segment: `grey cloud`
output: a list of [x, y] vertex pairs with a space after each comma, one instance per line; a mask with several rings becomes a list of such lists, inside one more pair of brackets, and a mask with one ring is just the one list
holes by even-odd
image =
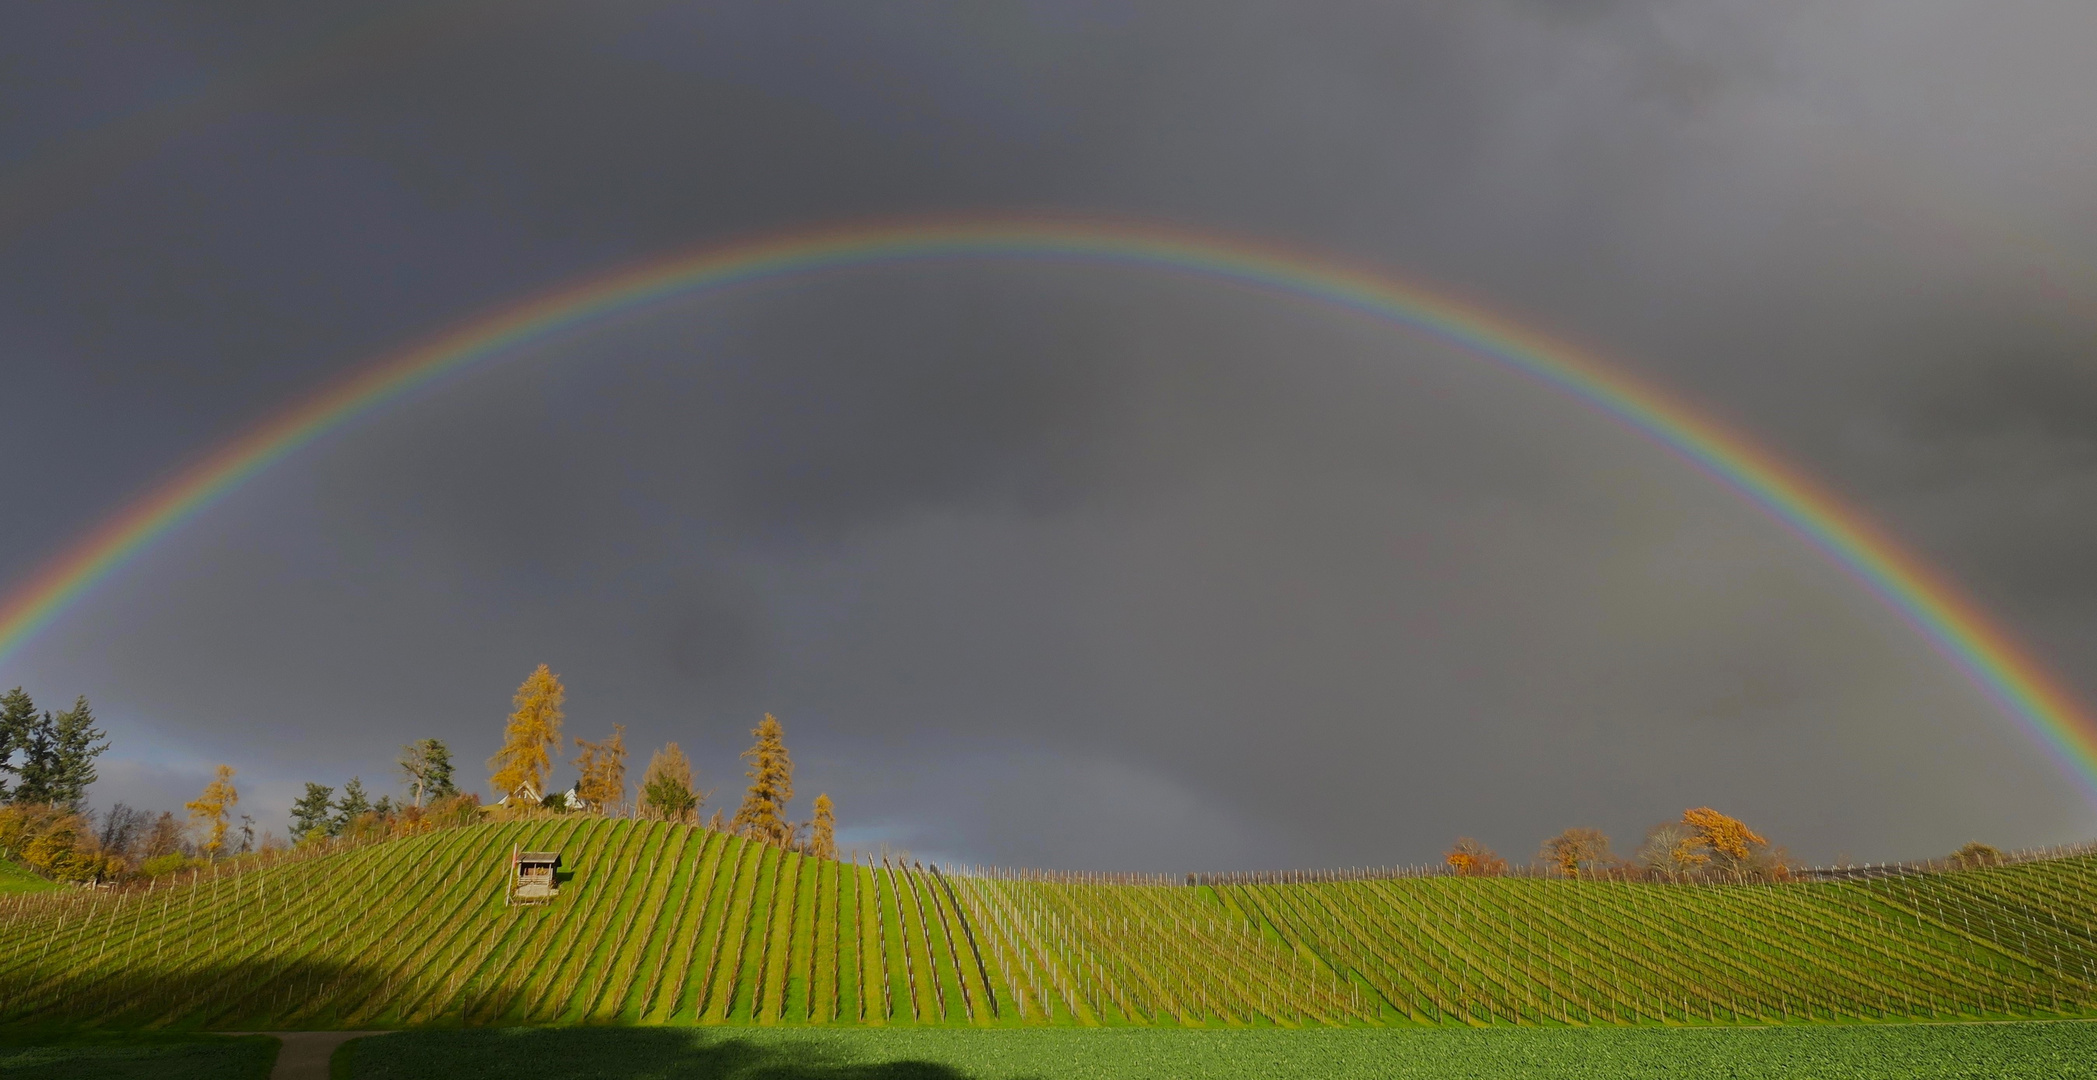
[[[1597, 823], [1623, 838], [1693, 802], [1728, 806], [1811, 857], [1923, 855], [1977, 836], [2015, 845], [2081, 837], [2095, 820], [2056, 768], [1897, 620], [1797, 539], [1664, 453], [1558, 396], [1411, 335], [1214, 285], [1104, 268], [959, 264], [857, 272], [683, 301], [552, 341], [369, 418], [272, 471], [138, 561], [14, 662], [44, 695], [87, 690], [111, 717], [206, 756], [250, 755], [264, 784], [378, 774], [397, 742], [439, 733], [477, 760], [523, 671], [545, 659], [569, 678], [578, 733], [627, 722], [635, 746], [679, 738], [711, 783], [731, 789], [745, 730], [766, 709], [786, 716], [811, 791], [829, 789], [864, 835], [955, 858], [1143, 868], [1422, 860], [1465, 831], [1519, 856], [1560, 826]], [[355, 362], [494, 302], [632, 258], [710, 239], [870, 214], [1045, 208], [1159, 218], [1302, 243], [1400, 269], [1584, 342], [1757, 434], [1877, 514], [2038, 644], [2071, 683], [2097, 693], [2091, 588], [2090, 185], [2084, 5], [2033, 2], [1982, 15], [1952, 4], [1024, 5], [961, 14], [940, 6], [457, 8], [441, 32], [389, 41], [200, 126], [7, 240], [0, 324], [31, 353], [0, 389], [40, 405], [0, 430], [4, 492], [40, 526], [0, 541], [0, 567], [20, 567], [177, 458]], [[1, 138], [42, 145], [91, 102], [152, 94], [90, 49], [78, 91], [46, 67]], [[154, 70], [214, 70], [315, 31], [203, 22], [171, 8]], [[63, 43], [67, 28], [21, 17], [18, 38]]]

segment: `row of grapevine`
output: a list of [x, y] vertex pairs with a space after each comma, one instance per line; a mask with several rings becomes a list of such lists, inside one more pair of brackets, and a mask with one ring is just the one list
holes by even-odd
[[[1365, 873], [1203, 879], [948, 870], [914, 864], [822, 861], [691, 826], [574, 816], [477, 825], [144, 886], [0, 898], [0, 1020], [69, 1019], [125, 1026], [203, 1026], [227, 1029], [603, 1023], [648, 1024], [1248, 1025], [1750, 1023], [2088, 1014], [2097, 1010], [2097, 856], [2083, 855], [1956, 872], [1884, 873], [1778, 884], [1681, 885], [1533, 878], [1486, 879]], [[513, 907], [504, 901], [508, 853], [519, 848], [561, 850], [565, 878], [553, 903]]]
[[1418, 1022], [1497, 1023], [1770, 1022], [2082, 1013], [2097, 1006], [2097, 937], [2089, 926], [2096, 899], [2087, 858], [1993, 870], [1877, 879], [1869, 883], [1688, 886], [1536, 879], [1389, 879], [1331, 884], [1225, 886], [1218, 890], [1290, 941], [1361, 977], [1398, 1011]]

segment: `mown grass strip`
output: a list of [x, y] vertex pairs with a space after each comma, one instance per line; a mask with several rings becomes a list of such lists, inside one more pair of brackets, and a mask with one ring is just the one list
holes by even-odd
[[792, 923], [784, 972], [783, 1002], [781, 1020], [788, 1022], [808, 1022], [813, 1020], [813, 970], [818, 949], [818, 923], [820, 919], [822, 898], [820, 894], [821, 870], [826, 861], [804, 856], [795, 873], [796, 887]]
[[689, 962], [693, 919], [703, 903], [702, 875], [714, 857], [716, 834], [699, 827], [684, 827], [685, 841], [679, 857], [683, 867], [681, 880], [671, 882], [662, 900], [664, 911], [655, 941], [642, 953], [647, 972], [633, 984], [618, 1016], [622, 1021], [632, 1023], [655, 1019], [654, 1006], [661, 996], [666, 972]]
[[635, 824], [652, 833], [627, 886], [627, 899], [614, 912], [591, 963], [604, 965], [604, 973], [594, 991], [578, 1001], [577, 1013], [582, 1020], [597, 1021], [615, 1018], [623, 1008], [625, 997], [643, 964], [641, 950], [656, 943], [663, 899], [672, 884], [686, 847], [684, 827], [670, 823], [649, 821]]
[[597, 914], [613, 901], [621, 867], [630, 865], [628, 858], [639, 834], [622, 822], [608, 821], [580, 843], [572, 879], [563, 887], [561, 898], [547, 907], [558, 925], [530, 988], [526, 992], [521, 1014], [527, 1022], [552, 1023], [558, 1018], [582, 972], [577, 962], [603, 925]]
[[763, 843], [752, 893], [739, 938], [729, 1018], [736, 1020], [755, 1020], [762, 993], [764, 963], [767, 943], [775, 922], [773, 911], [784, 853], [777, 847]]
[[476, 1009], [476, 1016], [484, 1012], [502, 1023], [524, 1022], [556, 974], [568, 940], [579, 924], [573, 913], [584, 889], [577, 887], [577, 877], [593, 871], [602, 862], [601, 849], [614, 824], [603, 819], [568, 820], [557, 832], [524, 837], [528, 842], [550, 846], [558, 844], [569, 879], [555, 899], [544, 903], [504, 906], [502, 917], [518, 923], [525, 932], [516, 942], [513, 962], [492, 988], [485, 991], [487, 1002]]
[[[375, 966], [365, 983], [344, 994], [336, 1015], [343, 1022], [360, 1022], [370, 1015], [385, 1013], [398, 997], [403, 967], [415, 958], [418, 945], [428, 940], [419, 931], [431, 933], [452, 925], [450, 915], [467, 918], [491, 899], [475, 888], [500, 845], [511, 831], [483, 825], [472, 830], [481, 834], [430, 850], [401, 852], [403, 866], [416, 868], [381, 905], [387, 934], [367, 947], [362, 957]], [[448, 866], [453, 870], [432, 885], [426, 868]], [[293, 1016], [280, 1012], [271, 1016], [271, 1023], [288, 1022]], [[420, 918], [403, 918], [400, 906], [419, 912]], [[527, 833], [535, 838], [544, 827], [538, 826]]]
[[[709, 942], [703, 976], [697, 981], [692, 1012], [696, 1022], [719, 1021], [725, 1019], [735, 972], [724, 961], [731, 940], [739, 941], [741, 926], [738, 912], [747, 913], [747, 896], [753, 885], [754, 868], [761, 854], [755, 845], [738, 838], [734, 843], [730, 872], [720, 887], [721, 903], [709, 905], [716, 909], [708, 917], [706, 934]], [[738, 937], [730, 938], [731, 927]]]
[[720, 947], [712, 965], [708, 989], [708, 1003], [701, 1021], [724, 1022], [730, 1018], [741, 982], [744, 947], [750, 930], [762, 872], [768, 864], [768, 856], [776, 850], [764, 845], [745, 841], [745, 849], [731, 901], [722, 921]]
[[594, 1001], [609, 976], [608, 954], [617, 935], [623, 932], [663, 838], [659, 822], [628, 821], [616, 823], [627, 836], [612, 864], [606, 868], [612, 878], [611, 885], [592, 899], [596, 910], [585, 914], [584, 921], [590, 930], [578, 941], [565, 990], [553, 999], [548, 1010], [559, 1022], [575, 1023], [583, 1019], [589, 1002]]
[[612, 969], [603, 989], [586, 1014], [596, 1021], [616, 1020], [629, 1015], [629, 1001], [667, 950], [667, 923], [675, 918], [667, 903], [672, 891], [684, 884], [682, 875], [695, 846], [690, 830], [681, 824], [661, 823], [663, 835], [631, 922], [617, 932], [609, 962]]
[[808, 1018], [815, 1023], [828, 1023], [836, 1020], [839, 976], [850, 971], [840, 959], [839, 924], [839, 879], [841, 866], [836, 860], [819, 860], [816, 865], [813, 892], [814, 913], [811, 925], [811, 947], [808, 952], [808, 962], [801, 974], [808, 987], [809, 1001]]
[[[508, 1011], [529, 985], [529, 972], [537, 961], [548, 925], [558, 920], [550, 909], [555, 904], [515, 905], [476, 891], [467, 910], [468, 918], [460, 925], [460, 954], [475, 957], [462, 982], [461, 1023], [492, 1023]], [[545, 822], [522, 838], [520, 846], [529, 845], [528, 850], [567, 849], [571, 838], [584, 832], [577, 821]], [[506, 898], [512, 883], [505, 865], [499, 892]]]
[[893, 872], [884, 859], [883, 866], [873, 869], [878, 905], [879, 928], [886, 965], [890, 1002], [888, 1018], [891, 1023], [916, 1023], [929, 1017], [929, 1011], [923, 1008], [919, 998], [914, 964], [908, 948], [901, 908], [901, 900], [896, 891]]
[[861, 960], [861, 1022], [885, 1026], [892, 1014], [891, 987], [886, 946], [878, 893], [878, 883], [874, 878], [871, 867], [854, 864], [852, 870], [859, 925], [858, 950]]
[[755, 1018], [763, 1024], [777, 1023], [785, 1018], [785, 1000], [788, 976], [799, 908], [800, 871], [805, 859], [796, 852], [781, 852], [775, 872], [774, 891], [767, 928], [763, 941], [763, 951], [755, 969], [758, 974], [758, 997], [753, 1007]]
[[689, 930], [682, 954], [671, 957], [665, 983], [649, 1013], [650, 1019], [668, 1023], [696, 1020], [716, 939], [714, 930], [725, 917], [732, 876], [742, 851], [739, 842], [723, 834], [710, 834], [701, 881], [691, 902], [693, 909], [688, 917]]

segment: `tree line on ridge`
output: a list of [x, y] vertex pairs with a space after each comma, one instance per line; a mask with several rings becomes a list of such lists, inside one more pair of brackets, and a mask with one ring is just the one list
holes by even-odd
[[[1627, 859], [1612, 852], [1610, 837], [1594, 827], [1569, 828], [1543, 842], [1534, 864], [1553, 876], [1607, 880], [1776, 882], [1794, 880], [1800, 867], [1783, 847], [1774, 846], [1742, 821], [1707, 806], [1686, 809], [1679, 819], [1650, 827], [1637, 851]], [[1444, 856], [1444, 863], [1458, 876], [1485, 877], [1509, 874], [1509, 862], [1472, 837], [1460, 837]], [[1997, 866], [2004, 857], [1998, 849], [1975, 841], [1960, 848], [1945, 860], [1957, 867]]]
[[[86, 806], [86, 791], [97, 779], [94, 761], [110, 747], [83, 695], [65, 712], [40, 711], [22, 687], [0, 694], [0, 855], [56, 881], [91, 883], [161, 875], [224, 859], [341, 839], [371, 840], [486, 820], [549, 813], [583, 813], [697, 824], [713, 791], [698, 787], [691, 760], [674, 740], [653, 752], [630, 801], [623, 724], [600, 740], [572, 739], [577, 780], [565, 792], [546, 789], [564, 742], [565, 687], [544, 663], [517, 687], [498, 751], [488, 761], [491, 804], [457, 786], [450, 747], [431, 737], [405, 745], [396, 761], [402, 794], [374, 794], [354, 775], [339, 789], [310, 781], [290, 809], [290, 839], [280, 838], [240, 812], [234, 767], [221, 763], [197, 798], [184, 804], [187, 819], [116, 804], [99, 815]], [[1592, 827], [1569, 828], [1544, 842], [1535, 861], [1545, 872], [1571, 878], [1666, 881], [1784, 881], [1796, 876], [1792, 858], [1741, 821], [1706, 806], [1651, 828], [1631, 857], [1617, 856], [1607, 835]], [[826, 792], [815, 796], [806, 822], [790, 818], [794, 768], [779, 719], [765, 713], [743, 754], [748, 784], [732, 818], [716, 807], [704, 827], [818, 857], [837, 858], [835, 807]], [[1444, 855], [1445, 866], [1460, 877], [1509, 874], [1509, 861], [1472, 837], [1461, 837]], [[1948, 857], [1952, 866], [1995, 866], [2004, 856], [1992, 846], [1971, 842]]]

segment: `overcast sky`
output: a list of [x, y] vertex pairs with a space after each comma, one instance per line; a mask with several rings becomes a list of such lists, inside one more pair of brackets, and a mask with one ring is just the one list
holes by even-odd
[[[480, 788], [514, 687], [542, 660], [567, 681], [570, 734], [596, 738], [622, 722], [635, 760], [675, 738], [732, 812], [748, 731], [767, 710], [784, 720], [803, 798], [832, 794], [848, 841], [948, 860], [1158, 871], [1432, 861], [1460, 833], [1521, 859], [1564, 826], [1599, 825], [1629, 851], [1646, 826], [1709, 803], [1813, 860], [1927, 857], [1975, 839], [2016, 847], [2097, 837], [2097, 815], [2059, 765], [1865, 589], [1731, 492], [1584, 406], [1419, 335], [1227, 286], [1125, 268], [974, 263], [868, 269], [677, 301], [529, 348], [365, 418], [271, 468], [125, 566], [0, 668], [47, 705], [87, 693], [115, 740], [93, 798], [177, 810], [221, 760], [240, 769], [246, 810], [278, 832], [301, 781], [393, 788], [400, 743], [443, 737]], [[17, 581], [171, 470], [372, 358], [506, 300], [657, 253], [779, 229], [899, 213], [1045, 211], [1154, 220], [1308, 246], [1457, 290], [1527, 325], [1570, 337], [1723, 416], [1840, 491], [1977, 597], [2080, 694], [2097, 695], [2097, 4], [2059, 2], [1392, 2], [589, 4], [216, 5], [64, 2], [0, 7], [0, 580]]]

